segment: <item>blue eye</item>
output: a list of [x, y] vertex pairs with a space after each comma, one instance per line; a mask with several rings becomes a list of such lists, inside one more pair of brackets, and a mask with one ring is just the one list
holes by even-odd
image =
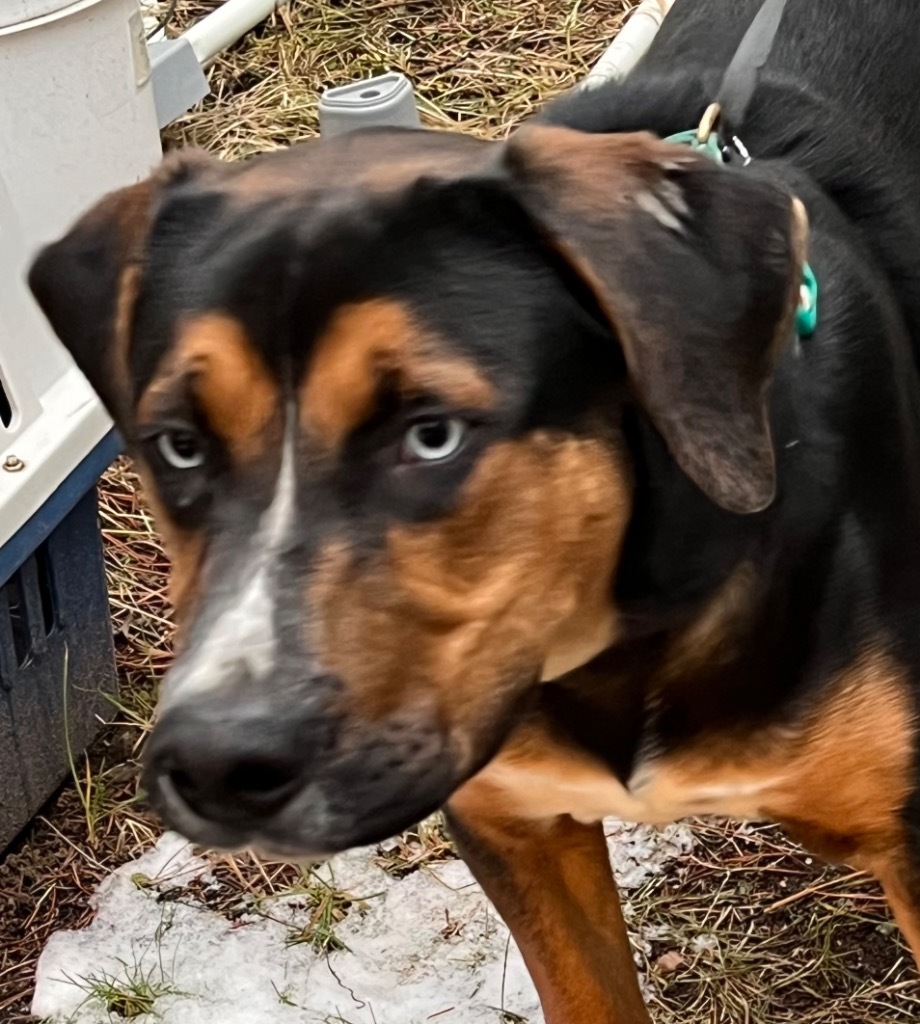
[[410, 427], [404, 436], [402, 448], [402, 456], [405, 461], [416, 462], [439, 462], [449, 459], [461, 449], [466, 438], [468, 424], [456, 417], [431, 417], [417, 422]]
[[156, 441], [157, 449], [166, 463], [176, 469], [185, 470], [200, 467], [205, 461], [206, 456], [204, 447], [200, 437], [192, 431], [188, 430], [175, 429], [165, 431], [157, 436]]

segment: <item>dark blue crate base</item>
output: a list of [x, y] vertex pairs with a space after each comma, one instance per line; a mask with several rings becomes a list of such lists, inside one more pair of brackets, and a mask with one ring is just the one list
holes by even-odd
[[0, 851], [13, 839], [66, 777], [68, 770], [67, 741], [77, 758], [98, 732], [100, 718], [111, 717], [111, 706], [104, 696], [118, 692], [101, 539], [98, 527], [96, 490], [93, 486], [4, 583], [0, 584]]

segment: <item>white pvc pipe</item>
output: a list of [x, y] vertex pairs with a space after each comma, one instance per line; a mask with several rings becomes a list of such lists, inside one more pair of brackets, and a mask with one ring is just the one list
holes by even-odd
[[267, 17], [281, 4], [284, 0], [225, 0], [219, 8], [189, 28], [183, 35], [191, 46], [200, 64], [204, 66], [209, 63], [223, 50], [230, 46]]
[[615, 39], [582, 82], [580, 88], [590, 90], [598, 87], [611, 80], [623, 78], [633, 69], [650, 46], [675, 0], [641, 0]]

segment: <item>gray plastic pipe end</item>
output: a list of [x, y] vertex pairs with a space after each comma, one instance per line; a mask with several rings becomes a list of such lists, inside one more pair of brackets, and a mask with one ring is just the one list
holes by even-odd
[[375, 77], [326, 90], [319, 100], [319, 118], [321, 135], [326, 138], [361, 128], [386, 126], [395, 127], [420, 128], [420, 121], [412, 85], [406, 76], [398, 72], [389, 72]]

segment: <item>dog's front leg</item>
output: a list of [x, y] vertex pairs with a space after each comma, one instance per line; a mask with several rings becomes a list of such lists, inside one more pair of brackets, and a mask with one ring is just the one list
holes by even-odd
[[567, 816], [535, 821], [514, 816], [501, 806], [501, 796], [484, 780], [473, 780], [454, 797], [448, 809], [449, 822], [461, 854], [511, 930], [537, 987], [547, 1024], [651, 1024], [640, 989], [601, 825], [583, 826]]

